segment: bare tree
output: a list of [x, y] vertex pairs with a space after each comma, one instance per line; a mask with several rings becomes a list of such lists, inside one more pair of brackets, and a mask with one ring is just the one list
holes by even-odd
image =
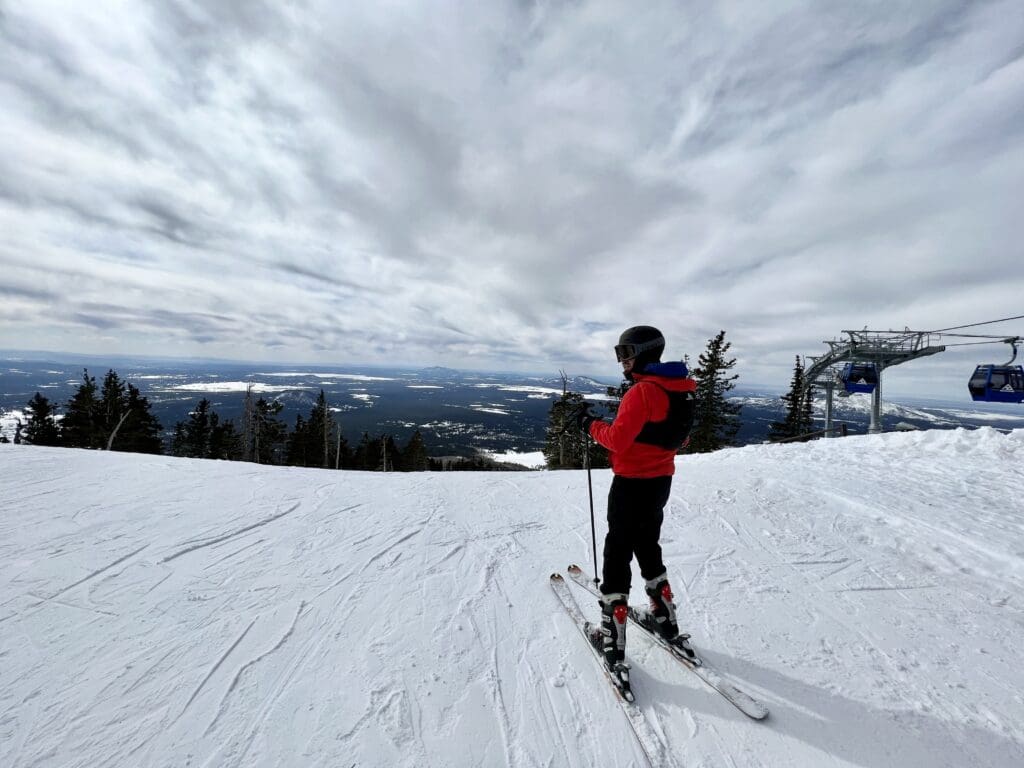
[[113, 443], [119, 430], [131, 413], [129, 408], [120, 418], [120, 419], [110, 435], [106, 445], [106, 451], [111, 451]]

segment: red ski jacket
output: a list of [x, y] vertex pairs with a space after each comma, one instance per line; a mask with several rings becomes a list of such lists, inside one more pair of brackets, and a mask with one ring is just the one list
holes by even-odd
[[[676, 451], [651, 444], [635, 441], [647, 423], [664, 421], [668, 417], [669, 399], [666, 390], [674, 392], [695, 392], [696, 382], [687, 376], [666, 376], [637, 373], [633, 375], [635, 382], [623, 398], [613, 422], [594, 421], [590, 427], [590, 435], [600, 444], [609, 450], [612, 469], [616, 475], [631, 478], [648, 478], [674, 475]], [[673, 364], [666, 364], [665, 369]]]

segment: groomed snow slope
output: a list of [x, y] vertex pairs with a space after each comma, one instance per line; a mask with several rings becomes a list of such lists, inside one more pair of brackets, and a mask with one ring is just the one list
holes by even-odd
[[[0, 766], [629, 766], [644, 760], [604, 678], [547, 586], [547, 574], [575, 560], [592, 567], [584, 472], [387, 474], [345, 473], [17, 446], [0, 446]], [[636, 694], [681, 766], [1024, 766], [1024, 596], [1024, 434], [982, 430], [855, 437], [803, 445], [751, 447], [680, 459], [662, 541], [684, 618], [701, 652], [772, 709], [767, 722], [750, 721], [634, 630], [628, 642]], [[594, 472], [599, 521], [611, 475]]]

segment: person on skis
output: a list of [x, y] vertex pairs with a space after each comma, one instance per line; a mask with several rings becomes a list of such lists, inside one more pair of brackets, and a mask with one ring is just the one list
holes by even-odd
[[651, 326], [636, 326], [623, 331], [614, 350], [630, 385], [611, 424], [594, 417], [585, 404], [571, 416], [576, 425], [609, 451], [613, 477], [608, 497], [607, 512], [608, 529], [604, 544], [601, 590], [601, 632], [592, 639], [603, 652], [606, 664], [612, 669], [624, 662], [632, 556], [636, 556], [651, 608], [640, 617], [643, 623], [689, 654], [694, 655], [687, 642], [688, 635], [680, 635], [676, 617], [676, 609], [659, 541], [665, 506], [669, 498], [677, 451], [684, 445], [693, 421], [696, 385], [684, 362], [660, 362], [666, 341], [659, 330]]

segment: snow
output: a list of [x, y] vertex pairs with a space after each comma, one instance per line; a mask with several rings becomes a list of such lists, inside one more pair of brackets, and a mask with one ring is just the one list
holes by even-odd
[[17, 430], [18, 422], [24, 427], [28, 420], [28, 414], [20, 410], [13, 410], [5, 411], [0, 408], [0, 435], [6, 436], [8, 440], [13, 440]]
[[309, 376], [322, 379], [347, 380], [365, 382], [387, 382], [396, 381], [396, 379], [391, 377], [378, 377], [359, 374], [325, 373], [297, 372], [277, 372], [273, 373], [261, 373], [256, 375], [275, 377], [284, 377], [291, 378]]
[[509, 451], [503, 452], [485, 451], [485, 455], [491, 459], [498, 462], [514, 464], [534, 469], [543, 468], [546, 462], [543, 452], [539, 451], [533, 452], [524, 452]]
[[510, 415], [509, 409], [499, 404], [470, 404], [468, 409], [478, 412], [505, 416]]
[[253, 382], [236, 381], [232, 382], [212, 381], [211, 382], [176, 385], [168, 389], [175, 391], [230, 393], [237, 392], [246, 392], [250, 386], [254, 393], [272, 393], [303, 389], [312, 389], [312, 387], [299, 385], [282, 386]]
[[[547, 586], [547, 575], [573, 561], [592, 567], [586, 472], [392, 474], [340, 472], [3, 444], [0, 463], [0, 766], [637, 766], [643, 758], [602, 674]], [[680, 766], [1014, 766], [1024, 764], [1024, 667], [1019, 661], [1024, 615], [1024, 433], [981, 429], [858, 436], [799, 445], [759, 445], [680, 459], [663, 530], [663, 547], [684, 622], [704, 656], [772, 710], [763, 724], [749, 720], [633, 629], [627, 646], [638, 700]], [[599, 542], [610, 473], [593, 471]], [[574, 586], [585, 610], [597, 616], [595, 604]], [[633, 600], [640, 602], [639, 574], [634, 574]]]

